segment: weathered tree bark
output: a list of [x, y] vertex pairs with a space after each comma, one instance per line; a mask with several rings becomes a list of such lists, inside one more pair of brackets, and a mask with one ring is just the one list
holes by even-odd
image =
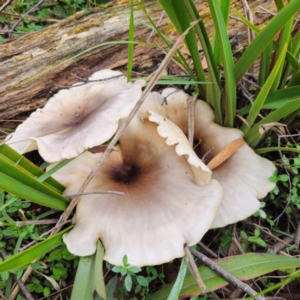
[[[97, 70], [107, 68], [119, 68], [127, 64], [127, 44], [104, 44], [113, 41], [127, 41], [128, 35], [130, 8], [127, 1], [116, 1], [107, 9], [95, 9], [78, 13], [43, 30], [25, 35], [13, 41], [0, 45], [0, 120], [4, 121], [13, 118], [22, 118], [22, 114], [26, 113], [44, 105], [48, 98], [59, 89], [59, 85], [70, 85], [79, 80], [73, 74], [85, 78]], [[134, 57], [138, 70], [142, 70], [144, 62], [161, 60], [164, 54], [160, 49], [146, 45], [135, 45]], [[276, 11], [274, 0], [248, 0], [254, 19], [254, 23], [261, 28], [273, 15], [264, 12], [258, 6], [259, 4], [271, 11]], [[233, 48], [238, 49], [247, 45], [246, 26], [234, 19], [230, 19], [229, 26], [229, 34]], [[135, 9], [135, 40], [141, 42], [146, 42], [152, 30], [138, 21], [149, 22], [137, 5]], [[196, 0], [195, 3], [210, 35], [212, 32], [213, 26], [206, 0]], [[157, 0], [147, 0], [147, 12], [156, 24], [162, 13], [162, 9]], [[178, 35], [167, 17], [163, 16], [158, 25], [159, 29], [174, 41]], [[154, 33], [149, 42], [165, 47], [158, 35]], [[243, 13], [242, 1], [238, 0], [232, 0], [232, 6]], [[91, 48], [95, 48], [79, 56], [78, 54]], [[101, 44], [102, 46], [94, 47]]]

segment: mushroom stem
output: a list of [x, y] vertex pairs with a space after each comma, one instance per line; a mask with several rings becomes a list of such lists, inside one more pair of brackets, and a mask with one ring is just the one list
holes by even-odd
[[211, 171], [220, 165], [229, 158], [240, 148], [245, 144], [245, 141], [243, 139], [239, 138], [230, 143], [226, 146], [209, 162], [207, 166]]

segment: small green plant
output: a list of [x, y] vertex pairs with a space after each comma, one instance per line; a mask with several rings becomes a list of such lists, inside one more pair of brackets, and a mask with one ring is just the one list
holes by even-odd
[[240, 235], [243, 240], [241, 244], [242, 247], [245, 251], [246, 247], [246, 243], [248, 242], [253, 250], [256, 250], [257, 246], [266, 247], [268, 246], [262, 238], [260, 238], [260, 231], [257, 227], [254, 231], [254, 235], [252, 236], [248, 236], [246, 232], [241, 230]]
[[[147, 277], [147, 278], [141, 275], [137, 275], [137, 273], [141, 272], [143, 270], [139, 267], [130, 265], [128, 262], [128, 259], [126, 255], [124, 255], [123, 260], [123, 266], [113, 266], [112, 271], [116, 273], [120, 273], [122, 277], [124, 280], [124, 286], [127, 292], [131, 292], [133, 285], [134, 284], [135, 284], [135, 288], [134, 293], [140, 293], [141, 296], [145, 296], [147, 295], [149, 291], [148, 287], [149, 281], [153, 280], [152, 277]], [[157, 278], [157, 273], [153, 272], [153, 268], [150, 271], [155, 279]]]

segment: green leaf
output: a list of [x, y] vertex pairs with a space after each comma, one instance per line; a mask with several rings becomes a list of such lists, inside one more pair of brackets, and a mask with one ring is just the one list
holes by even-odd
[[106, 299], [106, 292], [104, 280], [103, 271], [103, 261], [104, 249], [102, 244], [99, 239], [97, 243], [97, 249], [95, 261], [94, 280], [95, 289], [99, 296], [100, 296], [104, 299]]
[[277, 290], [287, 285], [294, 280], [300, 277], [300, 270], [291, 275], [286, 279], [282, 281], [277, 284], [272, 285], [264, 290], [255, 295], [249, 297], [244, 300], [250, 300], [257, 297], [257, 296], [266, 294], [276, 289]]
[[35, 245], [19, 253], [12, 256], [4, 261], [0, 263], [0, 268], [1, 272], [5, 271], [9, 271], [18, 268], [22, 267], [29, 264], [57, 247], [62, 244], [62, 236], [74, 226], [70, 226], [70, 227], [59, 233], [51, 237], [46, 240]]
[[[227, 28], [228, 24], [228, 20], [230, 11], [230, 6], [231, 0], [220, 0], [220, 6], [222, 14], [226, 28]], [[221, 64], [221, 57], [219, 45], [216, 39], [216, 33], [214, 29], [213, 37], [213, 41], [212, 41], [214, 56], [217, 64]], [[220, 70], [219, 72], [218, 71], [219, 75], [221, 74]]]
[[[241, 14], [237, 11], [238, 10], [233, 9], [237, 16], [253, 31], [257, 34], [259, 34], [261, 31], [255, 25], [250, 22]], [[268, 44], [267, 49], [271, 44], [271, 49], [268, 49], [267, 52], [269, 52], [266, 58], [266, 66], [269, 66], [263, 71], [267, 72], [264, 74], [266, 75], [269, 70], [269, 68], [271, 60], [271, 53], [272, 47], [276, 50], [280, 49], [279, 48], [279, 44], [275, 41], [271, 42], [273, 43]], [[287, 51], [287, 60], [291, 67], [296, 71], [300, 68], [300, 65], [296, 58], [295, 59], [296, 55], [292, 54], [291, 52]], [[262, 86], [262, 84], [259, 85]]]
[[[167, 299], [168, 300], [180, 299], [179, 298], [180, 292], [184, 283], [184, 281], [186, 274], [187, 268], [187, 264], [184, 258], [183, 258], [181, 262], [181, 264], [180, 269], [175, 282], [169, 295]], [[154, 299], [156, 299], [155, 297]]]
[[248, 237], [246, 233], [247, 232], [241, 231], [240, 234], [243, 239], [247, 239]]
[[128, 258], [127, 255], [124, 255], [122, 259], [123, 266], [125, 267], [129, 266], [128, 262]]
[[125, 287], [128, 292], [130, 292], [132, 287], [132, 279], [130, 275], [128, 273], [125, 278]]
[[270, 147], [268, 148], [263, 148], [257, 149], [254, 151], [258, 154], [262, 154], [270, 152], [279, 151], [285, 151], [290, 152], [288, 151], [300, 154], [300, 149], [296, 148], [277, 147]]
[[271, 122], [276, 122], [294, 112], [295, 110], [300, 109], [300, 102], [297, 98], [297, 100], [290, 101], [275, 111], [274, 111], [270, 113], [263, 119], [259, 122], [254, 125], [246, 134], [245, 137], [244, 137], [248, 144], [250, 144], [254, 143], [257, 139], [261, 137], [262, 135], [259, 131], [259, 127], [264, 124], [273, 123]]
[[4, 156], [0, 153], [0, 189], [4, 190], [10, 193], [19, 197], [36, 203], [45, 206], [60, 210], [64, 210], [69, 202], [69, 200], [61, 195], [54, 189], [44, 183], [39, 182], [37, 178], [26, 170], [9, 160]]
[[289, 180], [289, 176], [286, 174], [282, 174], [278, 176], [278, 179], [283, 182], [287, 182]]
[[[294, 86], [275, 91], [276, 92], [271, 92], [267, 97], [267, 98], [263, 104], [262, 109], [277, 109], [281, 107], [289, 101], [290, 101], [294, 100], [298, 98], [300, 101], [300, 86], [298, 85], [299, 86]], [[252, 105], [247, 105], [239, 110], [239, 115], [244, 115], [248, 113]]]
[[114, 266], [112, 269], [113, 272], [117, 273], [121, 273], [121, 269], [123, 269], [123, 267], [121, 266]]
[[90, 289], [90, 283], [92, 275], [92, 267], [94, 260], [94, 256], [87, 256], [85, 257], [81, 257], [79, 263], [75, 279], [73, 286], [71, 297], [71, 300], [92, 300], [93, 298], [93, 292], [95, 291]]
[[236, 84], [234, 74], [234, 69], [233, 58], [231, 50], [231, 47], [226, 29], [226, 25], [224, 20], [220, 6], [217, 0], [208, 0], [208, 2], [214, 23], [217, 41], [219, 46], [224, 69], [225, 85], [222, 96], [222, 99], [225, 104], [225, 118], [224, 125], [228, 127], [233, 127], [235, 118], [236, 106]]
[[41, 182], [45, 181], [47, 179], [53, 174], [64, 166], [70, 162], [74, 159], [76, 158], [72, 158], [70, 159], [65, 159], [57, 164], [55, 166], [45, 173], [38, 178], [38, 181]]
[[249, 242], [253, 242], [263, 247], [267, 247], [267, 245], [261, 238], [253, 237], [249, 237]]
[[206, 87], [206, 101], [214, 108], [216, 122], [221, 125], [223, 124], [222, 116], [221, 101], [221, 94], [219, 78], [218, 77], [219, 73], [217, 68], [217, 64], [210, 42], [206, 29], [202, 20], [192, 0], [183, 0], [186, 8], [190, 16], [191, 20], [198, 20], [198, 22], [195, 26], [196, 33], [203, 49], [204, 54], [208, 67], [208, 76], [207, 80], [209, 80], [212, 84]]
[[256, 37], [248, 47], [239, 60], [235, 67], [235, 76], [236, 82], [239, 82], [240, 80], [259, 55], [262, 53], [267, 46], [272, 41], [275, 36], [279, 31], [286, 23], [289, 19], [293, 17], [300, 8], [300, 1], [292, 1], [281, 10], [277, 15], [273, 17], [260, 33]]
[[50, 288], [49, 287], [45, 287], [43, 290], [43, 294], [46, 298], [50, 293]]
[[141, 272], [141, 268], [136, 266], [130, 266], [128, 269], [129, 272], [136, 273]]
[[121, 267], [120, 272], [122, 276], [125, 276], [128, 272], [127, 273], [127, 268], [122, 266]]
[[[249, 112], [247, 119], [248, 125], [252, 126], [260, 111], [266, 99], [268, 94], [272, 87], [276, 78], [280, 68], [283, 66], [285, 54], [286, 54], [287, 45], [285, 45], [270, 75], [259, 93], [256, 98]], [[244, 123], [241, 128], [241, 129], [244, 133], [248, 131], [248, 127]]]
[[117, 287], [118, 279], [117, 275], [115, 275], [115, 276], [111, 278], [108, 282], [106, 286], [106, 292], [107, 298], [108, 300], [111, 299], [115, 299], [114, 297], [114, 293]]
[[[0, 153], [6, 158], [20, 167], [21, 167], [35, 176], [38, 177], [42, 176], [44, 174], [43, 170], [38, 167], [26, 158], [5, 144], [4, 144], [0, 146]], [[65, 189], [65, 187], [54, 179], [52, 178], [47, 178], [46, 180], [45, 178], [45, 183], [57, 189], [58, 191], [63, 192]]]
[[[160, 3], [164, 9], [170, 19], [176, 28], [179, 34], [182, 34], [186, 29], [190, 27], [190, 23], [195, 20], [191, 18], [191, 17], [183, 1], [173, 0], [159, 0]], [[196, 36], [193, 30], [190, 30], [186, 37], [184, 41], [188, 48], [193, 60], [195, 69], [197, 76], [197, 80], [205, 82], [206, 78], [201, 62], [199, 53], [198, 48]], [[203, 94], [205, 95], [205, 91]]]
[[[295, 268], [300, 267], [300, 259], [278, 255], [266, 254], [249, 253], [244, 255], [233, 256], [217, 260], [218, 265], [236, 277], [244, 281], [261, 276], [275, 270], [280, 270], [290, 268]], [[199, 271], [206, 287], [206, 292], [214, 291], [229, 284], [225, 279], [220, 276], [208, 267], [202, 266]], [[180, 297], [184, 298], [188, 296], [191, 297], [200, 293], [199, 288], [192, 274], [188, 273], [184, 281], [182, 289], [180, 293]], [[173, 287], [173, 283], [170, 283], [152, 295], [148, 300], [163, 300], [168, 299], [168, 296]], [[177, 297], [172, 299], [178, 299]]]
[[[291, 36], [292, 28], [294, 22], [293, 18], [290, 18], [285, 26], [281, 35], [279, 46], [279, 49], [277, 50], [276, 59], [276, 64], [279, 59], [280, 61], [281, 53], [282, 51], [286, 52], [287, 46], [288, 44], [290, 47], [290, 40]], [[277, 90], [278, 87], [281, 79], [284, 77], [283, 74], [284, 63], [281, 63], [280, 66], [279, 70], [277, 73], [275, 80], [271, 89], [272, 92]], [[286, 84], [286, 77], [284, 81], [283, 88]]]
[[[132, 43], [128, 44], [128, 54], [127, 73], [127, 81], [130, 82], [133, 63], [134, 49], [134, 45], [135, 44]], [[134, 40], [134, 11], [133, 0], [131, 0], [130, 3], [130, 13], [129, 32], [129, 41], [133, 42]]]
[[148, 286], [148, 282], [146, 278], [143, 276], [138, 276], [136, 277], [137, 279], [138, 284], [145, 287]]

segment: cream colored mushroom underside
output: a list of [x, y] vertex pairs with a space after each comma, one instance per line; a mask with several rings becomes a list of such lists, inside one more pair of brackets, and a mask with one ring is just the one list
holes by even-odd
[[[268, 160], [257, 155], [248, 145], [244, 145], [227, 161], [217, 168], [213, 170], [212, 178], [218, 180], [222, 187], [224, 192], [223, 200], [220, 205], [215, 219], [212, 225], [212, 228], [225, 226], [244, 219], [250, 216], [259, 209], [260, 205], [258, 200], [266, 196], [268, 192], [274, 188], [275, 184], [269, 181], [276, 167]], [[214, 122], [214, 114], [208, 103], [197, 99], [195, 106], [195, 142], [201, 141], [201, 145], [204, 153], [210, 151], [209, 155], [213, 157], [219, 153], [223, 148], [231, 142], [243, 136], [242, 132], [238, 129], [228, 128], [220, 126]], [[186, 133], [188, 129], [187, 120], [187, 108], [186, 101], [189, 95], [181, 91], [170, 88], [163, 90], [162, 94], [167, 100], [167, 104], [164, 105], [165, 111], [164, 115], [177, 125]]]
[[[61, 90], [51, 98], [43, 109], [39, 109], [35, 112], [22, 124], [17, 128], [16, 132], [12, 134], [12, 138], [6, 142], [20, 153], [38, 148], [41, 156], [48, 162], [53, 162], [68, 158], [75, 157], [86, 149], [103, 143], [109, 139], [114, 134], [118, 127], [118, 121], [127, 116], [141, 95], [141, 89], [145, 81], [139, 80], [132, 84], [126, 82], [126, 78], [123, 76], [119, 78], [113, 78], [105, 81], [93, 82], [82, 85], [77, 84], [69, 89]], [[120, 72], [108, 70], [103, 70], [94, 74], [90, 79], [106, 79], [110, 76], [120, 75]], [[28, 139], [34, 142], [33, 147], [28, 149], [27, 143]]]
[[[183, 244], [192, 245], [199, 241], [211, 225], [222, 196], [220, 185], [215, 181], [205, 186], [198, 186], [195, 182], [191, 169], [185, 158], [176, 154], [175, 147], [166, 145], [165, 140], [157, 134], [155, 125], [148, 122], [141, 123], [138, 118], [134, 118], [120, 140], [120, 144], [115, 151], [111, 152], [89, 185], [87, 190], [114, 190], [124, 192], [126, 197], [106, 195], [83, 196], [78, 205], [75, 218], [76, 224], [73, 230], [64, 236], [64, 240], [72, 253], [79, 255], [91, 255], [95, 250], [97, 238], [101, 238], [105, 248], [105, 259], [113, 264], [122, 265], [122, 258], [126, 254], [131, 264], [140, 266], [159, 264], [184, 255]], [[66, 195], [75, 192], [72, 176], [85, 177], [101, 154], [93, 154], [86, 152], [56, 173], [54, 177], [67, 186]], [[111, 179], [111, 171], [115, 165], [122, 164], [123, 160], [132, 161], [139, 164], [144, 172], [135, 184], [121, 184]], [[76, 175], [72, 168], [76, 168], [77, 172], [81, 176]]]

